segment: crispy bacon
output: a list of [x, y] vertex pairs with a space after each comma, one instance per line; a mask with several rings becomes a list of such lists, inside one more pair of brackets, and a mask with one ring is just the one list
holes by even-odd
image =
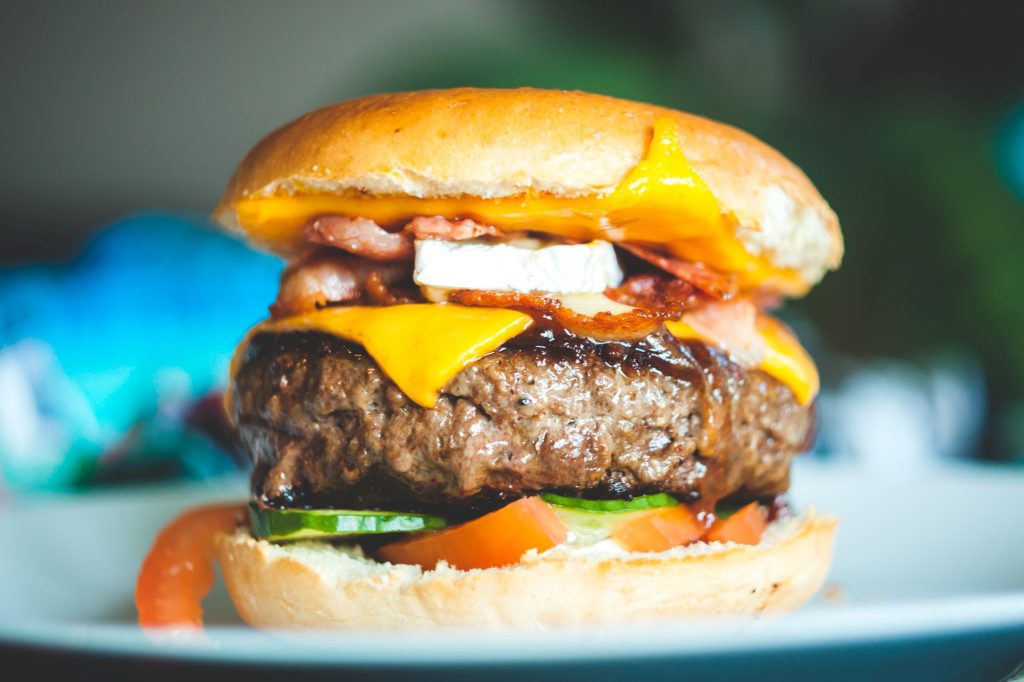
[[313, 243], [338, 248], [353, 254], [379, 261], [410, 260], [414, 255], [414, 241], [418, 239], [441, 239], [449, 241], [462, 241], [484, 236], [494, 236], [502, 233], [498, 228], [468, 219], [452, 221], [439, 216], [416, 216], [400, 231], [390, 232], [372, 220], [360, 217], [355, 218], [332, 214], [319, 216], [311, 220], [305, 230], [307, 240]]
[[672, 279], [657, 273], [646, 273], [631, 276], [619, 287], [606, 289], [605, 295], [615, 301], [638, 308], [659, 310], [674, 314], [675, 318], [699, 304], [701, 297], [690, 283], [677, 279]]
[[472, 239], [485, 235], [490, 236], [498, 235], [500, 231], [495, 226], [476, 222], [470, 219], [463, 219], [454, 221], [438, 216], [417, 216], [406, 225], [405, 231], [411, 233], [415, 239], [424, 239], [431, 238], [452, 241], [460, 241]]
[[354, 218], [338, 215], [325, 215], [314, 218], [306, 227], [306, 237], [310, 242], [338, 248], [353, 254], [378, 261], [411, 260], [414, 255], [414, 240], [412, 234], [405, 231], [389, 232], [373, 221], [365, 218]]
[[601, 340], [633, 340], [642, 338], [656, 331], [663, 320], [679, 317], [671, 312], [638, 308], [625, 313], [617, 314], [599, 312], [592, 316], [577, 313], [556, 299], [538, 294], [514, 292], [497, 292], [474, 290], [456, 290], [449, 295], [449, 300], [463, 305], [512, 308], [530, 313], [547, 315], [556, 322], [575, 334]]
[[386, 282], [382, 272], [374, 271], [369, 273], [365, 283], [366, 296], [370, 304], [383, 306], [403, 304], [423, 301], [423, 297], [416, 290], [404, 291], [394, 288]]
[[[308, 241], [334, 248], [312, 252], [286, 269], [277, 301], [270, 309], [273, 316], [280, 317], [339, 303], [361, 302], [376, 305], [389, 305], [424, 300], [411, 286], [409, 267], [416, 239], [468, 240], [484, 236], [507, 236], [495, 227], [469, 219], [451, 220], [438, 216], [415, 216], [400, 231], [390, 232], [370, 219], [325, 214], [310, 221], [306, 228]], [[456, 291], [449, 296], [451, 301], [468, 305], [509, 307], [548, 317], [576, 334], [599, 339], [636, 339], [655, 331], [663, 320], [677, 320], [694, 309], [705, 307], [711, 298], [727, 302], [737, 294], [736, 277], [720, 274], [701, 265], [666, 256], [644, 246], [618, 243], [621, 248], [666, 273], [648, 272], [631, 276], [620, 286], [605, 291], [607, 298], [633, 308], [625, 313], [603, 311], [590, 315], [579, 313], [556, 298], [539, 294], [469, 290]], [[715, 315], [712, 308], [705, 319], [697, 318], [698, 325], [717, 328], [730, 316]]]
[[347, 259], [331, 254], [319, 254], [291, 264], [282, 274], [281, 283], [275, 303], [270, 306], [271, 316], [277, 318], [315, 309], [329, 303], [347, 302], [358, 299], [360, 294], [359, 284]]
[[271, 317], [278, 318], [297, 314], [333, 304], [360, 301], [365, 297], [371, 299], [390, 294], [387, 288], [410, 277], [409, 265], [403, 262], [393, 263], [376, 263], [330, 250], [317, 250], [309, 253], [291, 264], [283, 273], [277, 299], [270, 307]]
[[721, 300], [731, 300], [738, 292], [738, 286], [735, 276], [722, 274], [706, 268], [701, 265], [665, 256], [660, 254], [649, 248], [632, 244], [618, 243], [618, 246], [641, 259], [661, 269], [677, 278], [693, 285], [696, 289]]

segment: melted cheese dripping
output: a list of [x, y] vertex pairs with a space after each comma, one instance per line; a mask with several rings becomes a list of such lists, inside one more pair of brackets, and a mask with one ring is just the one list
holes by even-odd
[[[433, 407], [441, 391], [461, 370], [527, 329], [533, 322], [529, 316], [511, 309], [471, 307], [442, 303], [368, 307], [357, 306], [328, 308], [283, 319], [264, 322], [253, 329], [247, 339], [260, 332], [320, 331], [362, 345], [385, 373], [415, 402], [427, 408]], [[763, 350], [755, 366], [789, 386], [801, 404], [808, 404], [818, 392], [818, 375], [813, 362], [790, 331], [771, 316], [762, 313], [757, 316], [756, 331], [763, 341]], [[713, 338], [682, 321], [665, 323], [670, 332], [682, 339], [695, 339], [728, 350], [729, 339]], [[236, 352], [232, 373], [238, 370], [248, 342], [243, 342]]]
[[540, 193], [489, 199], [468, 196], [437, 198], [423, 198], [405, 195], [372, 196], [307, 193], [278, 196], [250, 196], [234, 205], [239, 223], [254, 242], [284, 253], [298, 253], [305, 244], [302, 228], [311, 217], [327, 213], [369, 218], [383, 225], [400, 223], [420, 215], [444, 217], [450, 219], [470, 218], [511, 231], [528, 230], [578, 240], [630, 241], [662, 246], [669, 254], [737, 275], [742, 288], [754, 288], [768, 284], [790, 295], [804, 294], [809, 286], [795, 270], [775, 268], [766, 259], [749, 253], [735, 235], [735, 220], [724, 213], [710, 190], [689, 164], [683, 152], [676, 124], [668, 118], [656, 121], [647, 155], [611, 191], [579, 197], [557, 197]]
[[[283, 319], [264, 322], [252, 330], [247, 338], [262, 332], [320, 331], [362, 345], [379, 366], [408, 397], [425, 408], [433, 407], [445, 385], [465, 367], [498, 348], [506, 341], [527, 329], [534, 322], [528, 315], [509, 309], [458, 306], [454, 304], [407, 304], [382, 307], [351, 306], [327, 308]], [[243, 343], [236, 352], [235, 370], [247, 344]]]

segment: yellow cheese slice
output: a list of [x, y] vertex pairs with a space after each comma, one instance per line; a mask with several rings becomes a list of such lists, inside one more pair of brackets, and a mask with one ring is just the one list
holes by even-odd
[[809, 404], [819, 392], [820, 380], [814, 361], [790, 330], [770, 315], [762, 314], [758, 319], [758, 328], [766, 343], [765, 354], [759, 366], [762, 371], [776, 378], [791, 388], [799, 402], [803, 405]]
[[527, 329], [533, 322], [528, 315], [510, 309], [460, 306], [453, 304], [407, 304], [381, 307], [352, 306], [327, 308], [284, 319], [261, 323], [253, 332], [321, 331], [360, 344], [402, 391], [417, 403], [425, 407], [433, 407], [442, 388], [466, 366], [498, 348], [506, 341]]
[[[433, 407], [445, 385], [463, 369], [530, 327], [533, 320], [526, 314], [503, 308], [470, 307], [444, 303], [431, 303], [373, 307], [356, 306], [327, 308], [279, 320], [266, 321], [253, 329], [248, 336], [263, 332], [320, 331], [360, 344], [404, 393], [423, 407]], [[791, 332], [773, 317], [761, 312], [757, 318], [757, 332], [764, 341], [763, 351], [756, 367], [790, 387], [799, 403], [807, 405], [819, 391], [819, 377], [813, 361]], [[666, 328], [678, 338], [698, 340], [728, 350], [729, 340], [713, 338], [687, 324], [685, 320], [666, 322]], [[236, 363], [244, 355], [244, 341], [236, 353]]]

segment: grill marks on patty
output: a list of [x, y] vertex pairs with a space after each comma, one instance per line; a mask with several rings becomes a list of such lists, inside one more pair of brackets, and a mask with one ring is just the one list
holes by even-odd
[[520, 496], [545, 491], [620, 497], [663, 490], [708, 507], [724, 496], [767, 497], [786, 491], [790, 460], [811, 431], [811, 414], [797, 404], [789, 389], [761, 372], [745, 370], [702, 344], [681, 342], [664, 333], [631, 343], [601, 343], [557, 333], [540, 325], [463, 370], [448, 386], [434, 409], [424, 409], [407, 398], [360, 348], [329, 335], [312, 332], [259, 335], [252, 339], [235, 379], [234, 408], [241, 441], [255, 461], [253, 490], [266, 503], [278, 506], [325, 506], [362, 508], [484, 510]]

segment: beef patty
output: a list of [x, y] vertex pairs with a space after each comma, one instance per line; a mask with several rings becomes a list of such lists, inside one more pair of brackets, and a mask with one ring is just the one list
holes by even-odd
[[709, 506], [724, 497], [767, 497], [787, 489], [790, 458], [805, 444], [813, 421], [809, 410], [799, 405], [788, 388], [762, 372], [745, 370], [717, 351], [697, 342], [681, 342], [662, 332], [635, 343], [596, 342], [539, 328], [518, 337], [464, 369], [444, 389], [433, 410], [411, 402], [360, 347], [318, 332], [265, 333], [252, 338], [235, 376], [233, 404], [240, 442], [254, 460], [253, 492], [269, 506], [484, 510], [538, 490], [597, 497], [624, 497], [664, 490], [694, 504]]

